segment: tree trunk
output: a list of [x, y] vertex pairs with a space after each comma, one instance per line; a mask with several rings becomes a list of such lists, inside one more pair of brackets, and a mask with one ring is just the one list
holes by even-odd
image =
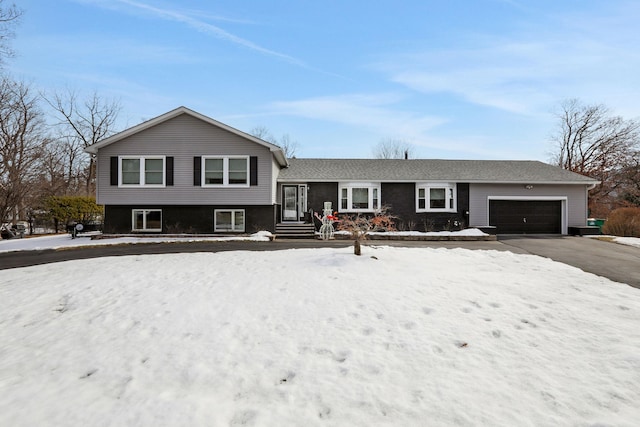
[[360, 256], [361, 254], [361, 244], [359, 240], [355, 240], [354, 243], [354, 254]]

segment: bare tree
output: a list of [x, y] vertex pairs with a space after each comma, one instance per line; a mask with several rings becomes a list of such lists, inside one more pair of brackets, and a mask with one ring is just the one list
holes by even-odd
[[621, 167], [618, 178], [622, 184], [622, 189], [620, 195], [624, 202], [631, 206], [640, 206], [640, 151], [635, 151]]
[[0, 66], [4, 61], [5, 59], [13, 56], [14, 52], [9, 45], [9, 39], [14, 38], [14, 28], [22, 15], [22, 11], [12, 4], [7, 7], [3, 6], [4, 0], [0, 0]]
[[250, 134], [258, 138], [276, 145], [276, 141], [275, 139], [267, 127], [260, 125], [262, 126], [257, 126], [253, 128], [250, 132]]
[[414, 157], [414, 146], [404, 140], [388, 138], [382, 140], [374, 147], [373, 152], [375, 158], [380, 159], [408, 159]]
[[297, 151], [299, 147], [299, 143], [292, 140], [289, 134], [284, 134], [279, 140], [274, 137], [270, 132], [268, 128], [264, 126], [257, 126], [251, 130], [250, 134], [256, 137], [273, 144], [278, 146], [284, 151], [285, 157], [290, 158], [295, 157]]
[[293, 141], [288, 134], [284, 134], [276, 145], [279, 145], [282, 149], [284, 153], [287, 158], [294, 158], [299, 147], [299, 143], [297, 141]]
[[37, 104], [38, 96], [32, 95], [29, 86], [20, 82], [15, 82], [6, 77], [0, 81], [0, 221], [13, 220], [24, 217], [26, 208], [25, 204], [28, 198], [36, 192], [35, 184], [39, 174], [39, 165], [47, 139], [43, 132], [45, 125], [43, 115]]
[[95, 158], [84, 153], [84, 149], [115, 133], [116, 120], [121, 109], [120, 101], [103, 99], [95, 91], [83, 101], [79, 100], [76, 91], [68, 90], [64, 93], [55, 93], [49, 97], [45, 96], [46, 101], [54, 110], [58, 116], [57, 129], [60, 134], [63, 147], [62, 151], [66, 156], [67, 163], [66, 167], [67, 171], [83, 171], [84, 187], [84, 195], [92, 195], [95, 191]]
[[394, 220], [396, 219], [388, 213], [389, 207], [383, 206], [372, 215], [364, 215], [360, 214], [354, 215], [345, 215], [340, 217], [338, 223], [338, 230], [342, 231], [346, 231], [350, 234], [354, 241], [354, 254], [360, 256], [361, 254], [361, 242], [366, 239], [369, 232], [386, 231], [396, 231]]
[[585, 105], [574, 98], [563, 102], [557, 116], [559, 122], [557, 132], [551, 137], [555, 147], [552, 161], [562, 168], [598, 179], [602, 182], [590, 193], [590, 208], [592, 215], [605, 216], [613, 207], [612, 200], [619, 192], [620, 181], [617, 179], [621, 166], [628, 163], [630, 157], [637, 149], [639, 141], [640, 122], [610, 115], [609, 109], [602, 105]]
[[86, 184], [87, 162], [88, 157], [84, 153], [82, 147], [78, 145], [76, 140], [68, 137], [57, 135], [45, 148], [41, 162], [41, 181], [39, 186], [43, 197], [58, 195], [74, 195], [85, 193]]

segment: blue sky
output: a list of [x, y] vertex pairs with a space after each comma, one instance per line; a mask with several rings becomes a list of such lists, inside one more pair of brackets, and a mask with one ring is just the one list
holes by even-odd
[[625, 118], [640, 118], [640, 2], [633, 0], [468, 0], [323, 1], [191, 0], [15, 0], [25, 13], [12, 44], [18, 55], [4, 66], [13, 76], [31, 83], [36, 89], [49, 93], [70, 88], [87, 95], [94, 91], [105, 99], [118, 99], [122, 105], [119, 128], [128, 127], [183, 105], [246, 132], [264, 125], [276, 138], [286, 134], [299, 143], [297, 157], [371, 157], [373, 147], [383, 139], [399, 139], [415, 145], [416, 157], [463, 159], [530, 159], [547, 161], [553, 148], [548, 139], [558, 125], [554, 113], [563, 99], [578, 98], [587, 103], [601, 103]]

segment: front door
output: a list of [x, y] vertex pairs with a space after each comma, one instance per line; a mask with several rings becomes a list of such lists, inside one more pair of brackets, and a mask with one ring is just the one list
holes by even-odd
[[306, 208], [305, 207], [305, 195], [306, 185], [283, 185], [282, 190], [283, 190], [282, 199], [282, 221], [299, 221], [303, 219]]

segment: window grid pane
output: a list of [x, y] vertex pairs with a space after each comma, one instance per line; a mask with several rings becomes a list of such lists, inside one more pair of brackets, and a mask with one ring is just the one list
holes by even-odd
[[134, 214], [134, 230], [144, 230], [144, 212], [142, 211], [135, 211]]
[[224, 162], [222, 158], [217, 159], [205, 159], [205, 171], [204, 184], [224, 184]]
[[247, 184], [247, 162], [245, 158], [241, 159], [228, 159], [229, 169], [229, 184]]
[[430, 208], [437, 209], [442, 209], [446, 207], [445, 199], [446, 193], [444, 188], [430, 188]]
[[216, 231], [230, 231], [232, 226], [231, 217], [231, 211], [217, 211], [216, 214]]
[[369, 208], [369, 193], [368, 188], [352, 188], [352, 209], [365, 209]]
[[164, 163], [162, 159], [145, 159], [145, 184], [163, 184]]
[[122, 159], [121, 163], [122, 173], [122, 184], [140, 184], [140, 159]]
[[244, 212], [242, 211], [235, 211], [234, 214], [234, 228], [233, 226], [234, 231], [244, 231], [245, 228], [244, 223]]
[[423, 188], [419, 188], [418, 191], [418, 209], [425, 209], [426, 207], [425, 189]]
[[342, 188], [341, 193], [341, 209], [345, 209], [345, 211], [348, 207], [348, 192], [347, 188]]
[[148, 211], [146, 216], [146, 226], [145, 228], [149, 230], [154, 229], [158, 229], [158, 230], [162, 228], [161, 221], [161, 211]]

